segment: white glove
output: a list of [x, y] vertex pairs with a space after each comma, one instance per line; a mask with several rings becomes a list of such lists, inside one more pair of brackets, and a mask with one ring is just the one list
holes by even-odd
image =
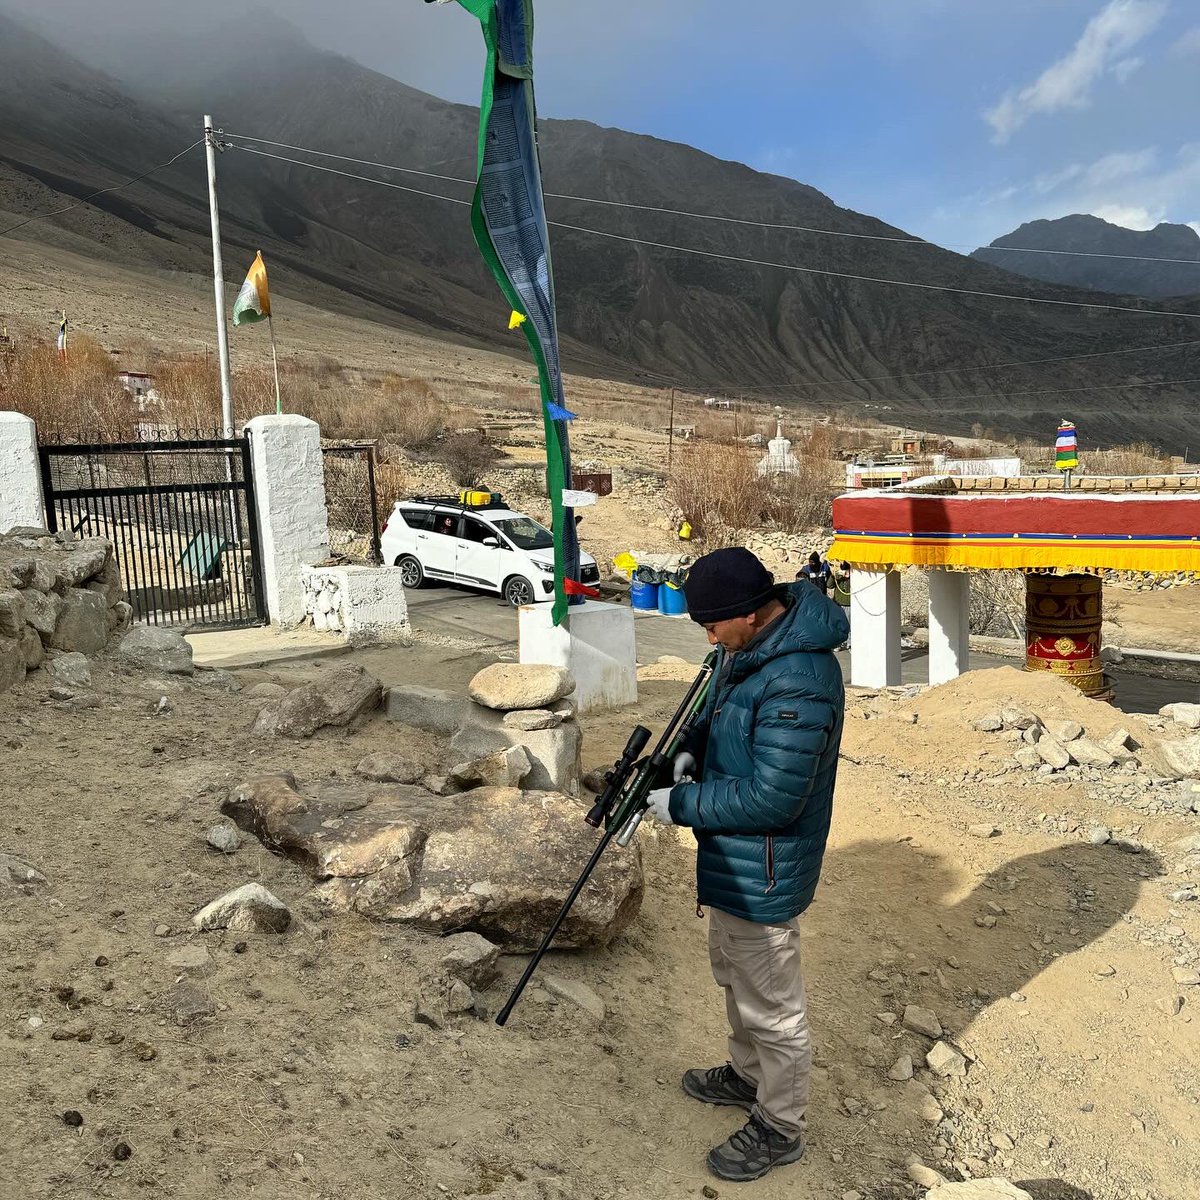
[[697, 761], [694, 755], [688, 752], [681, 752], [675, 755], [673, 762], [673, 779], [675, 783], [680, 783], [686, 778], [690, 780], [697, 765]]
[[670, 814], [669, 804], [671, 792], [671, 788], [660, 788], [649, 792], [647, 796], [648, 806], [646, 814], [663, 825], [671, 825], [675, 823]]

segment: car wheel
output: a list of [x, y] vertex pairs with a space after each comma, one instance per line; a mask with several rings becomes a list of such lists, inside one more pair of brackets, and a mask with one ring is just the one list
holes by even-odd
[[513, 607], [520, 607], [534, 603], [535, 598], [532, 585], [522, 576], [513, 576], [506, 581], [502, 589], [505, 600]]
[[424, 581], [424, 572], [419, 560], [409, 554], [397, 559], [395, 565], [400, 568], [400, 576], [403, 587], [410, 590], [420, 589]]

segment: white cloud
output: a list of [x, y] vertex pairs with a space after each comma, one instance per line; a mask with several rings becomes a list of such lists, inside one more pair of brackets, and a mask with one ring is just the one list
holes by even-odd
[[1170, 48], [1170, 54], [1175, 57], [1185, 57], [1195, 55], [1200, 55], [1200, 25], [1188, 30], [1182, 35], [1177, 40]]
[[993, 141], [1002, 145], [1033, 115], [1087, 106], [1094, 83], [1156, 27], [1166, 9], [1165, 0], [1112, 0], [1089, 22], [1073, 48], [1050, 66], [1032, 83], [1023, 88], [1009, 91], [984, 116], [993, 128]]
[[1153, 212], [1144, 207], [1117, 205], [1102, 205], [1091, 209], [1091, 214], [1109, 222], [1129, 229], [1143, 231], [1152, 229], [1164, 218], [1161, 210]]
[[1157, 158], [1157, 147], [1150, 147], [1139, 151], [1115, 153], [1102, 157], [1090, 165], [1083, 173], [1085, 183], [1090, 186], [1100, 186], [1133, 176], [1144, 176], [1154, 165]]
[[1132, 75], [1144, 65], [1145, 59], [1139, 56], [1135, 56], [1118, 61], [1113, 69], [1113, 73], [1120, 84], [1124, 85]]

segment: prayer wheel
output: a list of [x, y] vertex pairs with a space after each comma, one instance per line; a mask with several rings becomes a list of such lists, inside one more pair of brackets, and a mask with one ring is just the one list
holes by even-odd
[[1100, 577], [1082, 574], [1058, 575], [1026, 574], [1026, 670], [1052, 672], [1077, 687], [1088, 697], [1106, 698], [1110, 695], [1101, 660], [1102, 586]]

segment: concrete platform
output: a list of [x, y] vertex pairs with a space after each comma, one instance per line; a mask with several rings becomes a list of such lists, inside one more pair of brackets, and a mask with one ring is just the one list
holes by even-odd
[[352, 648], [340, 635], [320, 633], [307, 627], [284, 631], [268, 626], [258, 626], [240, 629], [186, 634], [186, 639], [193, 649], [193, 661], [196, 666], [237, 670], [261, 668], [280, 663], [341, 656], [351, 652]]

